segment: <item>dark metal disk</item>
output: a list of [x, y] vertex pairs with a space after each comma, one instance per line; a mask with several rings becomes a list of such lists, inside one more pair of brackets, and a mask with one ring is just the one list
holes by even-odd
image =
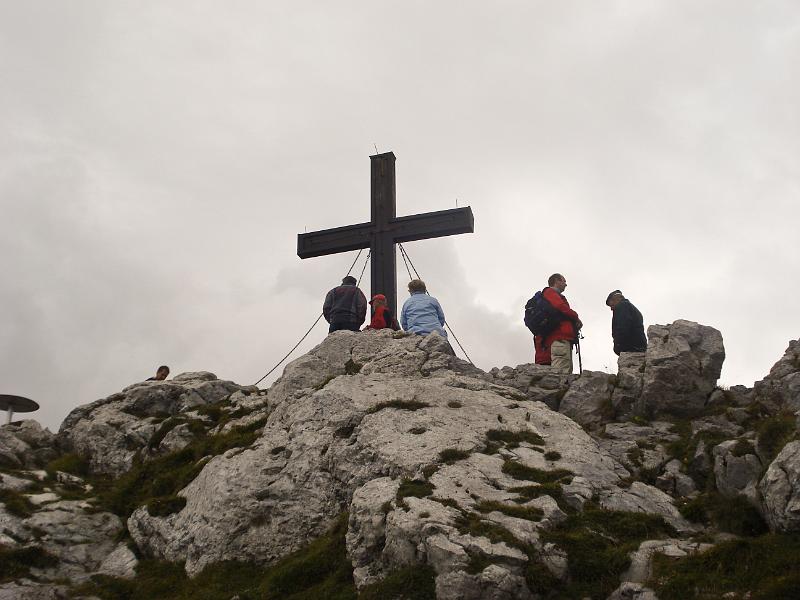
[[14, 395], [0, 394], [0, 410], [12, 410], [16, 413], [24, 413], [36, 411], [40, 408], [38, 403], [30, 399], [23, 397]]

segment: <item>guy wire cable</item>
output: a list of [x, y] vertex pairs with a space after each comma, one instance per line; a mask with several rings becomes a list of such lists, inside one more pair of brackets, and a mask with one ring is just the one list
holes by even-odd
[[[292, 349], [271, 369], [261, 378], [252, 385], [256, 386], [278, 368], [306, 338], [311, 332], [323, 316], [323, 312], [319, 315], [312, 325]], [[359, 257], [360, 257], [364, 249], [360, 249], [356, 258], [351, 265], [347, 273], [348, 277], [349, 276]], [[365, 266], [362, 270], [362, 276], [371, 252], [370, 251], [365, 262]]]
[[[473, 362], [465, 350], [452, 329], [449, 324], [445, 320], [445, 326], [452, 335], [459, 347], [462, 351], [469, 362], [474, 366]], [[406, 257], [411, 266], [418, 279], [422, 280], [420, 276], [414, 265], [407, 253], [403, 247], [402, 244], [398, 244], [405, 261]], [[426, 291], [427, 295], [430, 293]]]

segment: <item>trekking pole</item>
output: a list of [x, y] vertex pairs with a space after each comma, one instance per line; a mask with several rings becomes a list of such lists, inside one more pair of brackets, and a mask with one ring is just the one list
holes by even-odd
[[578, 335], [576, 342], [576, 346], [579, 363], [579, 374], [582, 374], [582, 360], [580, 346], [580, 341], [583, 337], [582, 333], [579, 330]]

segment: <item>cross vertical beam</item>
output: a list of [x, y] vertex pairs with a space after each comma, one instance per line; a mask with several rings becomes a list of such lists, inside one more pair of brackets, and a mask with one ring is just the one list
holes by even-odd
[[397, 316], [396, 307], [397, 292], [396, 285], [396, 258], [395, 241], [389, 233], [389, 228], [396, 215], [396, 200], [395, 155], [392, 152], [371, 156], [371, 221], [374, 228], [371, 238], [371, 284], [372, 294], [382, 293], [386, 296], [389, 309]]
[[474, 232], [474, 218], [470, 207], [452, 209], [396, 218], [395, 155], [391, 152], [371, 156], [371, 222], [301, 234], [298, 235], [297, 254], [302, 259], [366, 248], [371, 249], [371, 296], [380, 293], [386, 295], [388, 308], [397, 316], [396, 253], [396, 243]]

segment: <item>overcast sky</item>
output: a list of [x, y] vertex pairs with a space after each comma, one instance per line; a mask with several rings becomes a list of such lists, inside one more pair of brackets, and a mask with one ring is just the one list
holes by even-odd
[[[80, 1], [0, 0], [0, 392], [32, 397], [43, 406], [35, 417], [54, 430], [70, 410], [150, 376], [164, 362], [176, 373], [205, 369], [241, 384], [252, 384], [279, 360], [317, 318], [325, 293], [341, 279], [356, 253], [301, 260], [296, 255], [296, 233], [369, 221], [369, 154], [392, 151], [397, 155], [397, 215], [472, 205], [476, 233], [405, 245], [473, 361], [484, 369], [533, 361], [532, 339], [522, 323], [522, 305], [554, 270], [568, 278], [567, 297], [584, 322], [583, 367], [616, 372], [606, 294], [619, 287], [643, 313], [647, 325], [687, 318], [722, 330], [727, 353], [721, 383], [749, 385], [764, 376], [800, 332], [798, 232], [800, 221], [800, 4], [795, 1], [593, 1], [447, 2]], [[295, 356], [319, 342], [327, 331], [321, 322]], [[369, 268], [361, 285], [369, 293]]]

